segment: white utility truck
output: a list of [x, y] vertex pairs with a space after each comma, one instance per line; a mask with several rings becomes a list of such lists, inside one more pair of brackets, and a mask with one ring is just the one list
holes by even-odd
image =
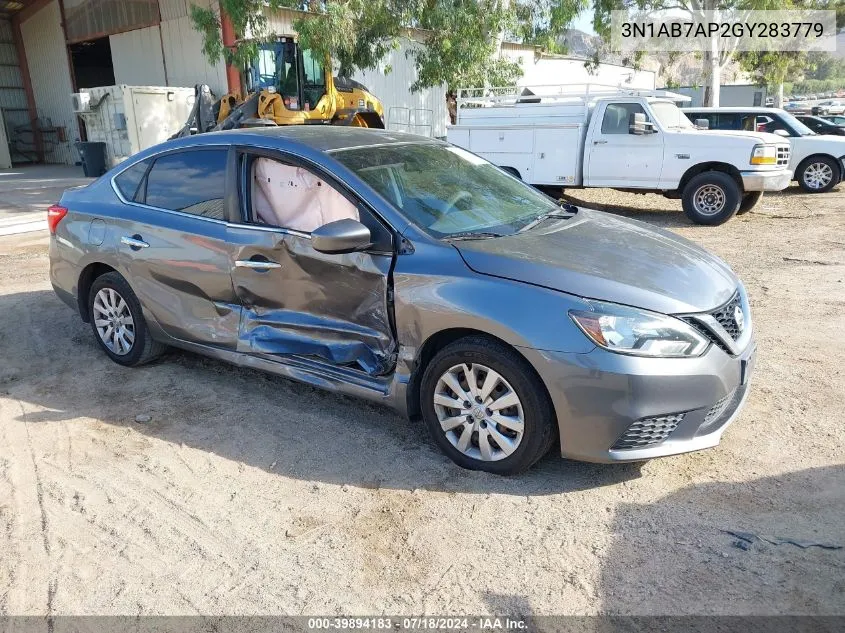
[[629, 90], [593, 85], [536, 87], [534, 91], [509, 88], [464, 89], [458, 92], [457, 124], [447, 129], [447, 141], [475, 153], [534, 186], [549, 188], [606, 187], [643, 193], [654, 192], [682, 200], [685, 213], [697, 224], [717, 225], [754, 207], [764, 192], [786, 189], [791, 179], [789, 142], [779, 136], [758, 132], [711, 132], [697, 129], [674, 103], [689, 98], [660, 91]]

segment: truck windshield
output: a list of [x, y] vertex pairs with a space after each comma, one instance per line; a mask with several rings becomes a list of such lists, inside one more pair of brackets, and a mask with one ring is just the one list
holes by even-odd
[[381, 146], [372, 146], [334, 151], [332, 156], [353, 171], [410, 220], [436, 238], [471, 237], [476, 234], [479, 239], [513, 234], [543, 215], [562, 210], [553, 200], [483, 159], [458, 147], [437, 143], [409, 143]]
[[665, 129], [684, 128], [695, 128], [686, 116], [674, 103], [662, 101], [656, 101], [649, 104], [652, 111], [659, 124]]

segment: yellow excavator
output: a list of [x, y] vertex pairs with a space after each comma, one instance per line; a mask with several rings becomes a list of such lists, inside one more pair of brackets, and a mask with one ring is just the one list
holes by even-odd
[[239, 94], [230, 93], [216, 100], [209, 87], [203, 84], [195, 86], [196, 99], [191, 113], [183, 128], [171, 138], [176, 138], [204, 132], [242, 127], [257, 127], [281, 125], [326, 124], [376, 128], [384, 128], [384, 113], [382, 103], [361, 84], [348, 78], [332, 76], [330, 60], [321, 61], [308, 49], [302, 48], [293, 37], [281, 37], [260, 44], [258, 57], [244, 74], [247, 97], [243, 100]]

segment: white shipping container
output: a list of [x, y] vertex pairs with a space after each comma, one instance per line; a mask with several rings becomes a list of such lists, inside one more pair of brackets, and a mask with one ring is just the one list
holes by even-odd
[[194, 88], [116, 85], [87, 89], [82, 92], [88, 97], [77, 97], [72, 100], [76, 104], [87, 101], [87, 106], [75, 106], [86, 127], [88, 141], [105, 142], [107, 147], [107, 165], [111, 167], [134, 154], [166, 140], [182, 127], [190, 114], [194, 100]]

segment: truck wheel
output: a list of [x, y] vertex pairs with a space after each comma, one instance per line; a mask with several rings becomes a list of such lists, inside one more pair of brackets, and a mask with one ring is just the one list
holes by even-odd
[[750, 192], [743, 195], [741, 203], [737, 212], [737, 215], [741, 215], [750, 211], [754, 208], [763, 196], [763, 192]]
[[686, 214], [694, 223], [704, 225], [720, 225], [727, 221], [736, 214], [741, 202], [741, 191], [739, 186], [731, 176], [725, 173], [717, 171], [707, 171], [693, 177], [685, 186], [682, 197], [682, 205]]
[[811, 193], [823, 193], [828, 191], [838, 184], [840, 180], [841, 174], [839, 166], [835, 160], [826, 156], [816, 156], [808, 159], [799, 166], [796, 172], [797, 179], [801, 188], [805, 191]]

